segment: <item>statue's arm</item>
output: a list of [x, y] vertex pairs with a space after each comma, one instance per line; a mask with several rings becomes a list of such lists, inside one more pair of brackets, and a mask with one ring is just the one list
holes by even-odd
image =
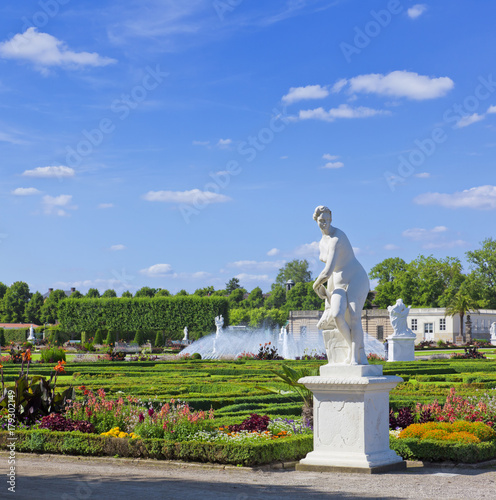
[[335, 249], [335, 245], [330, 245], [327, 253], [326, 264], [324, 268], [319, 275], [313, 284], [313, 288], [317, 293], [320, 297], [320, 295], [317, 291], [319, 287], [328, 281], [331, 277], [334, 270], [336, 258]]

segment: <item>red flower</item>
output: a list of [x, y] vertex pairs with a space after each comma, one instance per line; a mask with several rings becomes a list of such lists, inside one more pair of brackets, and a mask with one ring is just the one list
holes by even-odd
[[153, 408], [149, 408], [148, 410], [148, 414], [150, 417], [154, 414], [154, 410]]
[[142, 423], [145, 419], [144, 415], [142, 414], [144, 413], [140, 413], [139, 416], [139, 423]]

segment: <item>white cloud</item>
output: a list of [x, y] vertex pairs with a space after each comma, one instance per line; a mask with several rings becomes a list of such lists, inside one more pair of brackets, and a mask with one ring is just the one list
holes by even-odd
[[336, 169], [344, 167], [344, 163], [339, 161], [335, 162], [329, 162], [325, 164], [322, 168], [327, 169]]
[[489, 107], [486, 113], [489, 114], [491, 114], [496, 113], [496, 105], [493, 105]]
[[444, 226], [437, 226], [429, 230], [424, 228], [413, 228], [403, 231], [402, 236], [415, 241], [419, 241], [424, 240], [430, 238], [434, 235], [447, 231], [447, 228]]
[[266, 270], [270, 270], [279, 269], [284, 266], [286, 260], [274, 261], [255, 261], [244, 260], [240, 261], [233, 262], [228, 264], [228, 266], [241, 268], [246, 269]]
[[117, 245], [112, 245], [110, 248], [111, 251], [121, 251], [126, 249], [125, 245], [121, 244], [115, 244]]
[[288, 93], [282, 97], [282, 101], [287, 104], [291, 104], [302, 100], [315, 99], [319, 99], [327, 97], [329, 94], [329, 90], [326, 88], [319, 85], [309, 85], [304, 87], [291, 87]]
[[318, 240], [313, 242], [309, 243], [298, 246], [294, 251], [293, 254], [298, 257], [309, 258], [313, 258], [318, 257], [319, 253], [319, 244]]
[[23, 140], [15, 138], [10, 134], [4, 132], [0, 132], [0, 142], [5, 142], [16, 145], [23, 145], [27, 144], [27, 142]]
[[198, 202], [203, 203], [218, 203], [231, 201], [231, 198], [225, 195], [214, 193], [207, 191], [202, 191], [197, 189], [186, 191], [150, 191], [142, 197], [147, 201], [173, 203], [181, 203], [194, 204]]
[[36, 195], [41, 193], [42, 192], [35, 188], [17, 188], [11, 192], [13, 195], [20, 196], [25, 196]]
[[414, 202], [420, 205], [438, 205], [447, 208], [468, 208], [482, 210], [491, 210], [496, 209], [496, 186], [486, 185], [468, 189], [461, 192], [456, 192], [451, 194], [443, 193], [425, 193], [414, 198]]
[[338, 81], [333, 88], [337, 93], [348, 84], [350, 94], [358, 93], [375, 94], [393, 97], [404, 97], [415, 100], [423, 100], [441, 97], [447, 94], [454, 86], [454, 82], [448, 77], [433, 78], [413, 72], [403, 71], [394, 71], [386, 75], [380, 74], [370, 74], [360, 75], [347, 80], [343, 84], [343, 80]]
[[430, 178], [431, 176], [431, 174], [427, 172], [423, 172], [413, 175], [418, 178]]
[[326, 160], [331, 161], [335, 160], [339, 158], [339, 156], [335, 155], [325, 154], [321, 157]]
[[113, 208], [114, 206], [114, 204], [112, 203], [102, 203], [98, 205], [99, 210], [100, 209], [104, 209]]
[[416, 19], [420, 16], [427, 10], [427, 6], [424, 4], [416, 4], [407, 10], [407, 12], [408, 16], [412, 19]]
[[172, 269], [171, 265], [167, 264], [156, 264], [154, 265], [153, 265], [148, 268], [140, 270], [140, 273], [145, 275], [149, 277], [162, 277], [167, 275], [171, 273]]
[[280, 250], [276, 248], [273, 248], [267, 252], [267, 255], [270, 256], [274, 256], [279, 254], [280, 252]]
[[39, 33], [35, 27], [30, 27], [22, 34], [16, 34], [9, 40], [0, 44], [0, 57], [10, 59], [25, 60], [31, 62], [45, 74], [48, 67], [55, 66], [66, 67], [70, 69], [88, 66], [106, 66], [115, 62], [117, 60], [101, 56], [96, 53], [82, 52], [75, 52], [69, 49], [65, 43], [46, 33]]
[[232, 139], [219, 139], [219, 140], [216, 145], [218, 148], [223, 149], [227, 149], [232, 143]]
[[267, 281], [267, 282], [271, 281], [271, 280], [268, 275], [264, 274], [262, 275], [256, 275], [250, 274], [242, 273], [235, 276], [235, 277], [241, 281], [245, 282], [248, 281]]
[[69, 215], [65, 210], [74, 210], [78, 207], [70, 204], [72, 200], [72, 195], [61, 195], [54, 197], [47, 195], [45, 195], [42, 200], [44, 213], [48, 215], [66, 216]]
[[383, 248], [386, 250], [391, 251], [395, 251], [400, 249], [400, 247], [394, 244], [386, 244]]
[[465, 127], [482, 120], [485, 118], [485, 115], [480, 115], [477, 113], [472, 113], [474, 114], [463, 117], [456, 123], [455, 127], [457, 128], [461, 128]]
[[34, 169], [24, 171], [22, 175], [28, 177], [51, 178], [56, 178], [71, 177], [75, 176], [75, 171], [73, 168], [65, 166], [48, 166], [46, 167], [38, 167]]
[[389, 111], [378, 110], [366, 107], [361, 107], [353, 108], [346, 104], [342, 104], [336, 108], [332, 108], [327, 111], [321, 107], [311, 110], [299, 110], [299, 120], [314, 119], [330, 122], [332, 122], [336, 119], [343, 118], [351, 119], [352, 118], [363, 118], [383, 114], [390, 114]]

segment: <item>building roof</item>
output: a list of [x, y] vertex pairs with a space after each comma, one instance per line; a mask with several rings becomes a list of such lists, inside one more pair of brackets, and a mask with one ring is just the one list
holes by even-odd
[[35, 328], [39, 327], [40, 325], [33, 324], [29, 323], [0, 323], [0, 328], [8, 329], [25, 328], [29, 329], [32, 325], [34, 329]]

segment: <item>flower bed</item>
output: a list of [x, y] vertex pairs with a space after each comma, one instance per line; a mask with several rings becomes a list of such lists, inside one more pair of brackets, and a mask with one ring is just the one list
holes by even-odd
[[[224, 442], [192, 441], [177, 442], [161, 439], [127, 439], [76, 432], [51, 432], [47, 430], [16, 431], [16, 451], [24, 452], [99, 456], [113, 456], [167, 460], [179, 460], [196, 462], [254, 466], [280, 461], [291, 461], [300, 459], [313, 449], [313, 435], [296, 435], [277, 440], [258, 440], [238, 442], [234, 441]], [[7, 432], [0, 432], [0, 449], [5, 449], [9, 442]]]
[[413, 424], [401, 431], [393, 431], [390, 435], [390, 447], [405, 459], [419, 460], [432, 462], [451, 461], [458, 463], [474, 463], [491, 459], [496, 457], [496, 431], [481, 422], [457, 421], [453, 423], [441, 422], [432, 422], [421, 424]]

